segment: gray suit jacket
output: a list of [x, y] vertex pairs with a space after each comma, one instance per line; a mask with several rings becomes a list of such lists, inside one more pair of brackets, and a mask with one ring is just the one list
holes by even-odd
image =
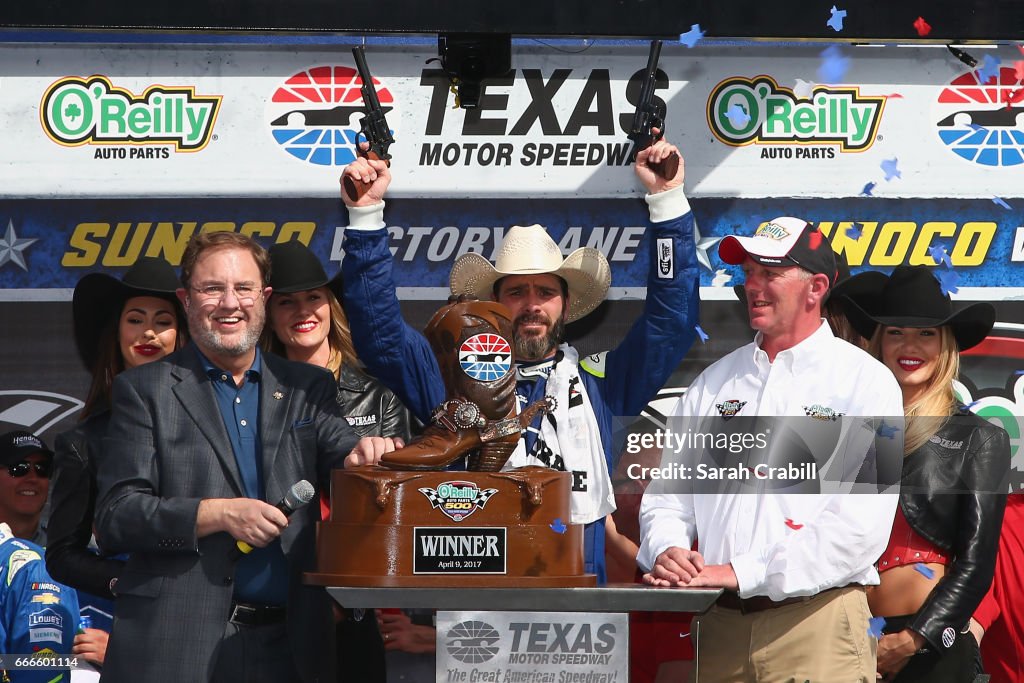
[[[103, 447], [97, 455], [99, 495], [96, 518], [98, 539], [105, 552], [131, 554], [118, 583], [115, 621], [103, 672], [103, 682], [209, 681], [232, 602], [234, 566], [234, 540], [225, 532], [197, 539], [196, 520], [200, 499], [245, 496], [239, 471], [212, 387], [194, 347], [189, 346], [164, 360], [121, 373], [114, 382], [112, 417]], [[358, 440], [339, 410], [333, 376], [324, 369], [264, 354], [260, 387], [260, 433], [267, 502], [277, 503], [293, 483], [304, 478], [318, 485], [318, 492], [328, 490], [330, 470], [342, 467], [344, 458]], [[287, 623], [294, 665], [304, 681], [334, 681], [333, 622], [330, 599], [322, 588], [301, 585], [302, 572], [313, 569], [319, 505], [314, 502], [293, 514], [280, 542], [291, 567]]]

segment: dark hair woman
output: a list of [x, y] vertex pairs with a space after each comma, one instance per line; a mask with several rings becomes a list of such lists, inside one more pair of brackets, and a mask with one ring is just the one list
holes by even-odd
[[107, 274], [94, 273], [84, 276], [75, 287], [73, 301], [75, 342], [82, 361], [92, 378], [80, 423], [76, 428], [57, 436], [55, 451], [55, 472], [52, 488], [46, 559], [48, 571], [58, 581], [101, 597], [111, 598], [110, 585], [120, 571], [121, 562], [101, 557], [89, 549], [97, 490], [93, 452], [100, 447], [109, 419], [110, 392], [114, 377], [124, 370], [160, 359], [184, 345], [184, 316], [175, 294], [180, 285], [173, 268], [163, 259], [142, 256], [119, 280]]
[[888, 278], [872, 274], [874, 285], [860, 289], [845, 313], [856, 330], [870, 340], [869, 350], [893, 372], [902, 390], [906, 417], [900, 499], [888, 547], [879, 560], [880, 585], [869, 589], [868, 600], [873, 615], [886, 619], [878, 646], [878, 672], [886, 682], [966, 683], [974, 680], [978, 643], [967, 630], [969, 619], [987, 590], [993, 576], [999, 531], [1006, 501], [1009, 445], [1008, 433], [966, 410], [955, 398], [953, 383], [959, 372], [959, 352], [978, 344], [991, 330], [996, 315], [991, 304], [977, 303], [956, 312], [929, 269], [923, 266], [898, 266]]

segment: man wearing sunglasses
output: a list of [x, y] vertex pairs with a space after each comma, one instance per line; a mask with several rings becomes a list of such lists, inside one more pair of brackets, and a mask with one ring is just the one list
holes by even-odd
[[[79, 606], [75, 591], [54, 581], [46, 572], [39, 521], [47, 498], [53, 453], [38, 437], [26, 431], [13, 431], [0, 436], [0, 608], [0, 653], [44, 658], [70, 654], [78, 622]], [[69, 671], [29, 669], [0, 672], [0, 680], [16, 683], [43, 681], [69, 681]]]
[[31, 541], [41, 546], [45, 546], [45, 534], [39, 524], [42, 511], [47, 499], [53, 454], [41, 440], [31, 433], [23, 431], [12, 431], [0, 437], [0, 521], [9, 525], [16, 537]]

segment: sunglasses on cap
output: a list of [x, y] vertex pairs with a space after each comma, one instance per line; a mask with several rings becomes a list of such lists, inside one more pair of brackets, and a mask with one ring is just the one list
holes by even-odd
[[25, 461], [21, 461], [16, 463], [10, 464], [7, 467], [8, 474], [12, 477], [19, 478], [26, 476], [32, 468], [36, 473], [39, 477], [49, 479], [52, 472], [52, 463], [47, 461], [32, 463]]

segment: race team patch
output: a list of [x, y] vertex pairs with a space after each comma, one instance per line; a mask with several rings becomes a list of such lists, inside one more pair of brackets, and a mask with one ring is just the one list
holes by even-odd
[[720, 403], [716, 404], [716, 408], [724, 420], [728, 420], [735, 416], [746, 405], [747, 401], [731, 400], [727, 400]]

